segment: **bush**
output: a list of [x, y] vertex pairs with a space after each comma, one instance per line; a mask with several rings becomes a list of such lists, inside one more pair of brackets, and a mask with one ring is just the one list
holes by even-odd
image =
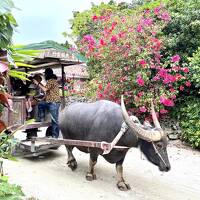
[[96, 34], [85, 35], [80, 42], [80, 49], [90, 61], [96, 64], [92, 65], [93, 71], [98, 72], [100, 83], [97, 89], [97, 95], [98, 99], [107, 99], [119, 103], [120, 101], [120, 96], [123, 94], [125, 98], [125, 102], [129, 111], [144, 117], [149, 117], [150, 109], [150, 102], [153, 97], [154, 103], [159, 115], [164, 115], [169, 112], [174, 105], [174, 101], [180, 89], [182, 91], [186, 88], [190, 87], [190, 83], [186, 78], [189, 68], [181, 66], [179, 62], [181, 59], [179, 55], [175, 55], [168, 59], [165, 59], [162, 54], [162, 50], [165, 48], [164, 39], [162, 34], [162, 30], [164, 26], [169, 23], [170, 17], [164, 6], [159, 6], [154, 9], [129, 15], [124, 15], [124, 13], [103, 13], [105, 14], [100, 16], [94, 15], [92, 18], [94, 23], [99, 30]]
[[13, 184], [9, 184], [8, 182], [8, 178], [6, 176], [2, 176], [1, 178], [0, 176], [0, 199], [9, 200], [22, 200], [24, 195], [22, 191], [20, 186]]
[[0, 199], [11, 200], [21, 200], [23, 195], [23, 192], [21, 191], [21, 187], [16, 185], [10, 184], [8, 182], [8, 178], [5, 176], [3, 176], [3, 160], [2, 158], [6, 159], [15, 160], [15, 159], [12, 155], [13, 149], [16, 143], [17, 142], [13, 139], [13, 135], [9, 134], [8, 134], [5, 132], [0, 132]]
[[190, 77], [192, 82], [195, 86], [195, 89], [197, 93], [198, 91], [200, 95], [200, 46], [197, 51], [193, 54], [193, 57], [189, 58], [190, 64]]
[[179, 54], [182, 58], [183, 63], [184, 62], [188, 62], [187, 61], [188, 56], [192, 56], [192, 55], [197, 49], [200, 45], [200, 6], [199, 1], [189, 0], [171, 0], [167, 2], [167, 7], [171, 15], [172, 20], [171, 21], [165, 29], [164, 32], [167, 39], [168, 40], [165, 52], [169, 55], [173, 55], [174, 53]]
[[176, 110], [176, 111], [175, 115], [179, 117], [181, 129], [182, 129], [182, 140], [183, 140], [188, 143], [194, 148], [200, 148], [200, 111], [199, 106], [200, 108], [200, 103], [199, 98], [195, 98], [191, 96], [192, 97], [189, 97], [185, 98], [185, 101], [182, 100], [182, 104], [179, 104], [179, 106]]

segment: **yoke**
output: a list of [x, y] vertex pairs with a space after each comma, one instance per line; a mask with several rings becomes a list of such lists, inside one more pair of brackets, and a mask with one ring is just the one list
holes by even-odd
[[36, 149], [36, 143], [37, 141], [44, 142], [50, 142], [51, 144], [58, 145], [62, 145], [77, 146], [90, 147], [95, 148], [99, 148], [103, 150], [103, 155], [106, 154], [110, 153], [110, 152], [113, 148], [118, 149], [129, 149], [129, 147], [124, 146], [120, 146], [116, 145], [119, 140], [124, 134], [127, 131], [128, 127], [124, 121], [119, 132], [112, 142], [110, 143], [104, 141], [100, 142], [93, 141], [75, 140], [68, 139], [46, 138], [47, 137], [41, 138], [35, 137], [31, 139], [31, 150], [33, 153]]

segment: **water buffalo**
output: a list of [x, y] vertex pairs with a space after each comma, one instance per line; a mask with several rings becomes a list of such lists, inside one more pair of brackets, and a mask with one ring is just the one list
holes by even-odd
[[[105, 141], [109, 143], [113, 141], [113, 140], [120, 130], [124, 120], [128, 126], [128, 129], [118, 142], [117, 145], [131, 147], [140, 147], [141, 150], [150, 162], [158, 166], [160, 171], [170, 171], [170, 164], [168, 158], [166, 147], [167, 147], [167, 138], [160, 126], [152, 103], [152, 115], [155, 127], [150, 129], [132, 121], [127, 112], [124, 103], [122, 96], [121, 107], [112, 101], [102, 100], [92, 103], [74, 103], [64, 109], [60, 114], [59, 121], [60, 128], [64, 139], [84, 140], [91, 141], [99, 141], [97, 142]], [[109, 163], [116, 163], [117, 180], [118, 178], [117, 186], [121, 191], [129, 190], [130, 186], [125, 181], [123, 177], [123, 167], [122, 165], [128, 149], [113, 149], [109, 154], [103, 154], [103, 149], [83, 147], [77, 147], [79, 150], [90, 154], [89, 169], [86, 175], [86, 180], [93, 180], [97, 178], [94, 172], [94, 167], [97, 162], [98, 155], [102, 155]], [[65, 145], [68, 153], [68, 166], [74, 171], [77, 167], [77, 163], [73, 154], [72, 155], [73, 146], [69, 146]]]

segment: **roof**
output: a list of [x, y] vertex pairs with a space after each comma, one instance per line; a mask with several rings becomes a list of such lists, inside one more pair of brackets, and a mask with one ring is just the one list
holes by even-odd
[[63, 46], [58, 44], [58, 43], [51, 41], [45, 41], [47, 42], [37, 43], [24, 46], [26, 47], [22, 47], [24, 51], [25, 50], [28, 49], [41, 50], [41, 53], [31, 61], [28, 64], [34, 65], [34, 68], [29, 68], [29, 71], [35, 73], [43, 73], [45, 68], [49, 67], [53, 69], [54, 73], [58, 76], [61, 76], [62, 72], [61, 67], [64, 68], [64, 71], [67, 77], [80, 78], [89, 78], [89, 73], [88, 75], [85, 63], [86, 60], [82, 55], [70, 50]]
[[88, 75], [87, 69], [85, 65], [74, 65], [66, 67], [64, 71], [65, 71], [66, 75], [66, 77], [79, 78], [89, 78], [89, 73]]
[[57, 68], [73, 65], [77, 65], [85, 63], [86, 61], [85, 57], [78, 53], [74, 51], [70, 50], [63, 46], [53, 41], [46, 41], [39, 43], [31, 44], [18, 48], [18, 50], [27, 50], [25, 49], [34, 50], [41, 50], [41, 53], [31, 61], [27, 63], [35, 66], [33, 67], [35, 68], [29, 68], [29, 71], [36, 71], [44, 69], [48, 67]]
[[[38, 43], [35, 43], [20, 47], [18, 50], [27, 50], [25, 49], [32, 50], [45, 50], [49, 51], [53, 50], [54, 52], [53, 54], [53, 52], [49, 54], [50, 53], [45, 54], [47, 55], [46, 57], [52, 56], [53, 55], [57, 57], [58, 54], [58, 59], [59, 57], [60, 59], [59, 54], [62, 55], [64, 53], [69, 55], [71, 56], [65, 58], [68, 59], [72, 58], [79, 61], [80, 62], [85, 62], [88, 60], [85, 57], [76, 51], [69, 49], [62, 45], [61, 45], [54, 41], [49, 40], [47, 41], [42, 42]], [[54, 51], [62, 52], [62, 53], [54, 53], [56, 52]]]
[[61, 51], [54, 49], [45, 49], [45, 50], [41, 52], [37, 58], [59, 58], [57, 59], [68, 61], [66, 60], [71, 61], [80, 62], [80, 61], [75, 55], [68, 51]]
[[[66, 75], [66, 77], [71, 78], [77, 78], [88, 79], [89, 77], [89, 75], [87, 71], [87, 66], [85, 64], [81, 64], [79, 65], [74, 65], [68, 66], [64, 66], [64, 71]], [[62, 76], [62, 72], [61, 68], [55, 67], [53, 66], [52, 68], [55, 75], [56, 73], [57, 77], [61, 77]], [[45, 69], [39, 69], [41, 70], [34, 71], [33, 74], [40, 73], [38, 74], [43, 74], [44, 70]]]

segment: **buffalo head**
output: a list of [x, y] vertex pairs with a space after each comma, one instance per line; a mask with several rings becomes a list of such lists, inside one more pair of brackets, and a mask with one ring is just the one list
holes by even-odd
[[170, 169], [170, 164], [168, 159], [167, 150], [167, 137], [164, 133], [163, 129], [161, 127], [156, 115], [153, 103], [152, 101], [151, 106], [151, 111], [153, 120], [155, 127], [154, 129], [145, 128], [138, 123], [133, 122], [129, 116], [125, 107], [122, 95], [121, 101], [121, 105], [123, 117], [128, 126], [132, 129], [133, 133], [136, 134], [139, 139], [139, 143], [141, 150], [145, 155], [150, 162], [158, 166], [160, 171], [169, 171]]

